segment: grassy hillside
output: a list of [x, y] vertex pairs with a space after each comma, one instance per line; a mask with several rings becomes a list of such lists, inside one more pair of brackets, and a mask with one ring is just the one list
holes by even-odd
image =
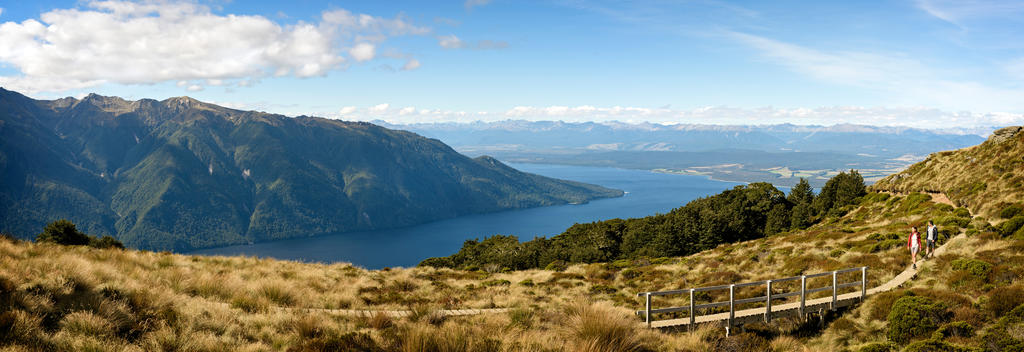
[[[627, 259], [544, 270], [540, 269], [501, 272], [498, 267], [472, 271], [424, 267], [368, 271], [345, 264], [325, 265], [240, 257], [201, 257], [137, 251], [68, 247], [3, 240], [0, 245], [0, 345], [9, 350], [284, 350], [527, 351], [819, 351], [948, 351], [971, 350], [1013, 351], [1024, 348], [1024, 238], [1000, 235], [1012, 221], [988, 220], [923, 193], [900, 195], [870, 192], [840, 216], [829, 217], [806, 230], [794, 230], [754, 240], [723, 245], [685, 257]], [[824, 326], [779, 318], [770, 326], [748, 325], [745, 331], [726, 338], [722, 329], [707, 325], [693, 332], [666, 332], [647, 330], [629, 313], [642, 305], [635, 292], [712, 285], [869, 265], [869, 286], [880, 286], [910, 265], [904, 242], [909, 226], [922, 226], [930, 219], [939, 224], [948, 253], [923, 265], [914, 279], [900, 289], [872, 296], [863, 304], [828, 316]], [[507, 307], [512, 311], [464, 317], [442, 316], [440, 309]], [[382, 313], [360, 316], [350, 314], [350, 310], [410, 310], [409, 317], [388, 317]], [[1024, 189], [1006, 189], [1016, 200]], [[666, 298], [659, 305], [683, 304]], [[911, 173], [905, 179], [914, 183], [919, 174]]]
[[902, 172], [887, 177], [874, 183], [873, 188], [880, 191], [917, 192], [931, 191], [944, 193], [955, 203], [970, 207], [976, 214], [992, 218], [1009, 204], [1024, 202], [1024, 169], [1024, 132], [1020, 132], [1021, 126], [1002, 129], [995, 132], [993, 137], [979, 145], [955, 151], [948, 151], [931, 154], [927, 159], [914, 165]]

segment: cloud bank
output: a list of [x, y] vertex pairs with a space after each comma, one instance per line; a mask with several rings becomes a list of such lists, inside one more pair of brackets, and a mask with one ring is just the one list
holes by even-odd
[[40, 19], [0, 23], [0, 61], [20, 71], [20, 76], [0, 76], [0, 86], [29, 93], [47, 91], [51, 92], [90, 87], [109, 82], [125, 84], [150, 84], [171, 81], [190, 81], [190, 86], [207, 84], [211, 81], [229, 81], [243, 86], [263, 77], [316, 77], [344, 67], [352, 61], [364, 62], [375, 58], [377, 44], [392, 36], [428, 34], [431, 29], [414, 25], [400, 16], [392, 19], [352, 13], [342, 9], [322, 12], [318, 23], [301, 22], [284, 26], [260, 16], [214, 14], [208, 7], [191, 3], [159, 2], [136, 2], [113, 0], [87, 2], [82, 9], [58, 9], [41, 14]]
[[804, 125], [860, 124], [864, 125], [909, 127], [931, 129], [971, 129], [1024, 124], [1024, 114], [994, 113], [951, 112], [933, 108], [899, 108], [842, 106], [811, 108], [777, 108], [773, 107], [741, 108], [722, 106], [713, 106], [690, 109], [655, 108], [615, 106], [611, 107], [581, 106], [516, 106], [502, 112], [474, 112], [407, 107], [400, 109], [390, 109], [391, 105], [386, 103], [365, 107], [346, 106], [337, 112], [323, 112], [316, 115], [349, 120], [370, 121], [379, 120], [399, 124], [443, 122], [490, 122], [506, 120], [585, 122], [609, 122], [683, 124], [749, 125], [790, 123]]

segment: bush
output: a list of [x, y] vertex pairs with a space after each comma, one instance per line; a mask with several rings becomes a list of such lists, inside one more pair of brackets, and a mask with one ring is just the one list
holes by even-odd
[[970, 218], [967, 218], [955, 216], [946, 216], [936, 219], [935, 223], [940, 226], [948, 226], [967, 227], [970, 223]]
[[886, 240], [875, 244], [870, 247], [870, 252], [873, 253], [884, 251], [897, 247], [904, 245], [906, 242], [901, 239], [889, 239], [891, 240]]
[[78, 231], [72, 222], [64, 219], [60, 219], [47, 224], [44, 228], [43, 232], [36, 236], [36, 241], [54, 243], [64, 245], [88, 245], [91, 238], [87, 235]]
[[987, 300], [984, 304], [984, 308], [995, 317], [999, 317], [1004, 315], [1008, 312], [1021, 305], [1024, 304], [1024, 288], [1015, 285], [1013, 286], [996, 288], [992, 290]]
[[875, 342], [877, 343], [872, 343], [861, 347], [858, 351], [861, 352], [888, 352], [892, 350], [892, 343]]
[[969, 338], [973, 336], [974, 332], [974, 328], [969, 323], [962, 321], [955, 321], [942, 326], [932, 336], [933, 339], [940, 340], [952, 336]]
[[115, 249], [125, 249], [123, 243], [110, 236], [105, 235], [101, 238], [90, 237], [89, 246], [96, 248], [105, 249], [117, 248]]
[[970, 211], [966, 208], [960, 207], [962, 208], [956, 208], [953, 212], [955, 216], [963, 218], [967, 218], [969, 219], [971, 218]]
[[501, 279], [493, 279], [491, 280], [485, 281], [481, 283], [481, 286], [485, 287], [496, 286], [508, 286], [512, 284], [509, 280]]
[[1024, 351], [1024, 342], [1018, 336], [1017, 330], [1024, 321], [1024, 304], [1013, 309], [1007, 314], [999, 319], [997, 323], [987, 328], [981, 338], [984, 342], [984, 346], [987, 350], [996, 351]]
[[992, 269], [993, 265], [987, 262], [970, 258], [959, 258], [951, 262], [951, 268], [954, 270], [963, 270], [975, 277], [983, 280], [987, 278]]
[[41, 242], [52, 243], [64, 245], [88, 245], [92, 247], [102, 249], [113, 248], [124, 249], [125, 247], [121, 242], [110, 236], [104, 236], [101, 238], [93, 237], [78, 231], [75, 225], [70, 221], [64, 219], [60, 219], [47, 224], [44, 228], [43, 232], [36, 236], [36, 241]]
[[599, 284], [590, 287], [589, 292], [592, 294], [612, 294], [618, 291], [617, 290], [617, 289], [613, 287], [606, 285]]
[[905, 352], [969, 352], [973, 351], [972, 349], [947, 343], [942, 341], [934, 340], [926, 340], [912, 343], [903, 350]]
[[1024, 209], [1021, 204], [1013, 204], [1005, 208], [1000, 212], [999, 216], [1004, 219], [1009, 219], [1021, 214]]
[[417, 265], [420, 267], [448, 268], [454, 268], [454, 264], [450, 258], [446, 257], [431, 257], [422, 261]]
[[900, 235], [896, 233], [884, 234], [879, 233], [875, 233], [875, 234], [870, 235], [866, 238], [869, 240], [879, 241], [888, 240], [900, 239], [901, 237]]
[[898, 343], [906, 343], [916, 338], [928, 336], [951, 316], [945, 303], [937, 302], [925, 297], [915, 296], [907, 296], [899, 299], [894, 303], [888, 317], [889, 325], [888, 338], [892, 341]]
[[1024, 215], [1017, 215], [1003, 223], [1000, 227], [1000, 235], [1004, 237], [1008, 237], [1013, 234], [1024, 225]]

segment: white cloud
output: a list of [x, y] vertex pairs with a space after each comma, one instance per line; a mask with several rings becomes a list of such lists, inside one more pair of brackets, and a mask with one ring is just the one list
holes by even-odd
[[18, 76], [0, 76], [0, 83], [8, 88], [26, 92], [55, 91], [89, 87], [109, 82], [125, 84], [147, 84], [171, 81], [219, 82], [223, 84], [251, 84], [266, 76], [315, 77], [340, 68], [346, 61], [344, 47], [357, 43], [347, 54], [357, 62], [374, 58], [375, 43], [397, 35], [421, 35], [429, 33], [430, 28], [414, 26], [401, 16], [390, 19], [338, 10], [323, 12], [319, 23], [300, 22], [282, 26], [262, 16], [214, 14], [208, 7], [190, 2], [141, 1], [88, 1], [83, 8], [57, 9], [41, 14], [39, 19], [0, 23], [0, 62], [6, 63], [20, 71]]
[[469, 43], [462, 40], [453, 34], [454, 35], [442, 36], [438, 36], [437, 38], [441, 47], [447, 49], [460, 49], [464, 48], [479, 49], [502, 49], [508, 47], [508, 43], [504, 41], [481, 40], [474, 43]]
[[4, 9], [2, 8], [0, 8], [0, 15], [1, 17], [4, 11]]
[[420, 62], [413, 58], [411, 58], [403, 65], [402, 70], [407, 71], [415, 70], [421, 66]]
[[968, 21], [1001, 17], [1014, 17], [1024, 13], [1024, 3], [1018, 1], [996, 0], [974, 0], [970, 1], [954, 0], [916, 0], [916, 4], [918, 8], [937, 18], [962, 28], [966, 28], [964, 23]]
[[442, 48], [451, 49], [463, 48], [466, 44], [455, 35], [453, 34], [451, 35], [438, 37], [439, 44]]
[[491, 2], [491, 0], [466, 0], [464, 3], [464, 7], [468, 10], [472, 9], [474, 7], [483, 6]]
[[347, 106], [342, 108], [338, 111], [338, 115], [342, 116], [351, 114], [357, 110], [358, 109], [354, 106]]
[[623, 123], [652, 123], [683, 126], [690, 125], [750, 125], [789, 124], [827, 126], [844, 124], [942, 129], [972, 133], [986, 131], [992, 127], [1024, 124], [1024, 114], [1014, 113], [992, 113], [952, 112], [934, 108], [920, 107], [878, 107], [838, 106], [811, 108], [777, 108], [773, 107], [743, 108], [724, 106], [710, 106], [686, 109], [655, 108], [623, 106], [594, 106], [590, 105], [570, 106], [516, 106], [504, 111], [467, 111], [406, 107], [399, 109], [391, 109], [390, 104], [385, 103], [362, 108], [350, 106], [342, 108], [336, 112], [327, 112], [314, 115], [360, 121], [370, 121], [381, 120], [396, 124], [451, 122], [465, 123], [478, 121], [491, 122], [508, 120]]
[[349, 50], [349, 53], [352, 58], [359, 62], [363, 62], [371, 60], [375, 57], [375, 45], [368, 43], [359, 43]]
[[204, 87], [200, 85], [191, 85], [187, 87], [186, 90], [190, 92], [196, 92], [204, 90]]
[[987, 111], [1024, 111], [1024, 89], [1017, 87], [1002, 87], [944, 77], [956, 73], [949, 70], [933, 69], [924, 63], [901, 53], [879, 53], [846, 51], [840, 52], [829, 52], [744, 33], [730, 32], [730, 37], [757, 50], [766, 58], [795, 72], [831, 83], [875, 90], [885, 94], [887, 100], [880, 103], [891, 106], [926, 105], [945, 109]]

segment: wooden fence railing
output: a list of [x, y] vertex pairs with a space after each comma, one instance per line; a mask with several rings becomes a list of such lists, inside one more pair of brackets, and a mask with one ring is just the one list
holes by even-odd
[[[696, 313], [718, 307], [729, 307], [728, 315], [715, 321], [727, 320], [729, 329], [733, 327], [738, 305], [764, 302], [764, 307], [755, 309], [763, 309], [765, 322], [770, 322], [774, 313], [794, 309], [798, 309], [797, 313], [801, 318], [805, 318], [808, 301], [808, 296], [818, 292], [831, 291], [831, 301], [816, 299], [815, 304], [827, 304], [829, 309], [836, 309], [841, 289], [860, 286], [859, 300], [863, 300], [866, 295], [867, 275], [868, 266], [864, 266], [814, 274], [789, 277], [771, 280], [677, 290], [644, 292], [638, 293], [638, 297], [645, 297], [645, 309], [635, 313], [644, 316], [647, 326], [651, 327], [653, 320], [652, 315], [679, 312], [688, 312], [689, 319], [676, 325], [694, 325], [700, 316]], [[653, 309], [652, 298], [660, 296], [678, 295], [689, 294], [689, 305], [684, 306]], [[702, 292], [721, 291], [728, 290], [730, 300], [700, 304], [695, 304], [695, 294]], [[737, 299], [737, 289], [757, 286], [765, 286], [765, 295], [747, 298]], [[778, 288], [777, 284], [800, 280], [800, 290], [796, 291], [779, 293], [773, 292], [773, 288]], [[799, 296], [799, 306], [792, 305], [773, 310], [773, 301]], [[831, 284], [823, 287], [807, 288], [809, 279], [831, 276]], [[840, 275], [857, 271], [861, 274], [859, 280], [843, 283], [837, 282]]]

